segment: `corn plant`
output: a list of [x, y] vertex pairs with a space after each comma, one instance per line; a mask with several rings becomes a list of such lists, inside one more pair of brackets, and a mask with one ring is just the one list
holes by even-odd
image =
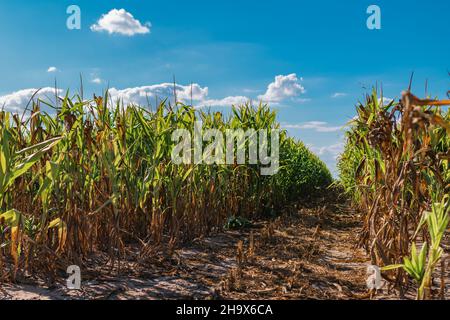
[[[443, 105], [450, 105], [450, 101], [444, 100], [419, 99], [407, 91], [403, 93], [401, 101], [397, 102], [393, 101], [385, 106], [375, 90], [367, 96], [365, 102], [357, 105], [357, 115], [350, 124], [345, 149], [339, 160], [340, 178], [341, 183], [363, 215], [363, 227], [360, 237], [360, 245], [364, 246], [370, 254], [373, 264], [384, 266], [395, 264], [401, 259], [409, 254], [414, 232], [420, 224], [421, 218], [433, 203], [434, 192], [429, 190], [440, 190], [444, 194], [450, 193], [450, 184], [448, 166], [450, 138], [450, 112], [442, 109]], [[406, 282], [405, 273], [398, 271], [394, 278], [390, 279], [401, 289]], [[422, 275], [422, 270], [414, 275]]]
[[382, 270], [387, 271], [399, 268], [403, 268], [417, 283], [419, 287], [417, 297], [418, 300], [431, 299], [431, 288], [433, 272], [443, 256], [443, 250], [441, 246], [441, 242], [449, 224], [450, 220], [450, 208], [448, 200], [450, 196], [446, 195], [441, 202], [433, 203], [431, 211], [423, 214], [422, 219], [416, 234], [416, 236], [426, 223], [431, 244], [429, 248], [426, 241], [423, 245], [419, 253], [414, 242], [411, 249], [411, 257], [403, 257], [404, 264], [387, 266]]
[[14, 261], [15, 266], [17, 269], [19, 256], [21, 251], [20, 240], [21, 236], [21, 232], [20, 228], [23, 220], [23, 214], [14, 208], [10, 208], [13, 206], [12, 196], [11, 198], [8, 193], [11, 189], [16, 181], [18, 179], [29, 171], [35, 163], [39, 161], [43, 156], [47, 152], [59, 142], [60, 138], [56, 137], [23, 149], [14, 153], [14, 148], [11, 144], [14, 132], [10, 126], [9, 114], [2, 112], [0, 115], [1, 122], [0, 123], [0, 212], [8, 210], [0, 214], [0, 222], [10, 228], [10, 251]]
[[[127, 253], [126, 246], [132, 243], [139, 245], [141, 258], [150, 258], [159, 251], [170, 252], [176, 244], [222, 229], [230, 217], [249, 219], [277, 210], [301, 196], [310, 196], [331, 183], [331, 176], [326, 166], [300, 142], [288, 137], [286, 132], [280, 133], [280, 172], [273, 176], [262, 176], [260, 172], [262, 164], [196, 164], [175, 165], [170, 157], [175, 144], [171, 138], [173, 130], [186, 129], [193, 135], [196, 121], [202, 120], [202, 130], [215, 128], [224, 133], [230, 129], [270, 130], [279, 128], [275, 112], [265, 105], [253, 106], [249, 104], [233, 107], [229, 114], [198, 110], [193, 107], [179, 103], [172, 105], [164, 100], [152, 110], [111, 100], [107, 92], [101, 97], [96, 96], [90, 101], [77, 95], [70, 97], [68, 92], [60, 99], [57, 107], [42, 101], [34, 101], [28, 117], [20, 117], [3, 111], [0, 116], [2, 158], [1, 162], [0, 203], [5, 223], [16, 228], [14, 232], [23, 235], [20, 240], [10, 236], [0, 250], [8, 259], [11, 255], [19, 267], [27, 268], [31, 272], [44, 264], [49, 271], [56, 269], [58, 259], [80, 263], [92, 253], [103, 251], [109, 254], [111, 264], [120, 268], [120, 262]], [[55, 110], [55, 114], [49, 115], [40, 109], [44, 105]], [[23, 255], [13, 257], [20, 242]], [[247, 138], [243, 143], [248, 147], [253, 141]], [[16, 248], [7, 254], [7, 247]]]

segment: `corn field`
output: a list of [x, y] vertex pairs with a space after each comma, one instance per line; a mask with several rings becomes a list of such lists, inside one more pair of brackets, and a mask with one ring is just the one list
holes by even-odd
[[[445, 105], [450, 105], [450, 100], [419, 99], [408, 91], [403, 92], [401, 102], [392, 101], [385, 106], [375, 90], [372, 94], [367, 96], [365, 101], [357, 106], [357, 115], [350, 125], [350, 129], [347, 133], [345, 150], [339, 160], [340, 180], [346, 191], [350, 195], [362, 214], [363, 218], [363, 227], [360, 237], [360, 244], [365, 247], [370, 254], [373, 264], [387, 267], [385, 277], [402, 290], [408, 283], [408, 274], [417, 280], [421, 284], [428, 271], [428, 284], [424, 284], [429, 293], [432, 269], [426, 270], [427, 244], [433, 244], [428, 260], [429, 265], [436, 266], [442, 254], [440, 243], [448, 227], [448, 218], [450, 186], [450, 111]], [[420, 256], [416, 248], [416, 242], [424, 244]], [[426, 294], [422, 293], [419, 298], [430, 298]], [[427, 221], [429, 232], [425, 226]]]
[[163, 252], [170, 252], [180, 243], [221, 229], [230, 217], [255, 217], [270, 214], [298, 197], [305, 197], [327, 187], [333, 180], [325, 165], [301, 143], [289, 137], [282, 131], [280, 135], [280, 172], [273, 176], [261, 176], [260, 165], [175, 165], [171, 160], [171, 153], [175, 143], [171, 139], [172, 131], [181, 128], [193, 131], [195, 120], [202, 120], [203, 128], [228, 129], [274, 129], [279, 127], [275, 113], [263, 104], [256, 107], [245, 105], [233, 108], [230, 115], [198, 110], [191, 106], [163, 102], [154, 110], [108, 101], [108, 94], [89, 101], [68, 94], [60, 99], [58, 107], [47, 105], [55, 110], [55, 115], [41, 111], [44, 101], [32, 101], [30, 110], [22, 115], [0, 111], [0, 279], [14, 278], [18, 272], [52, 272], [73, 262], [81, 265], [89, 254], [99, 250], [108, 253], [112, 264], [120, 267], [120, 261], [126, 257], [126, 245], [132, 243], [140, 246], [140, 255], [144, 258]]

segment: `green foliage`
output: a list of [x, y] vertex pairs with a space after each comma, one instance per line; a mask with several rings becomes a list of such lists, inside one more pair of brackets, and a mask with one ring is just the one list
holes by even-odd
[[[200, 110], [181, 104], [173, 106], [164, 101], [154, 110], [108, 101], [108, 95], [87, 101], [78, 96], [70, 99], [68, 93], [61, 100], [54, 116], [40, 111], [40, 102], [33, 104], [30, 116], [23, 121], [17, 116], [4, 111], [0, 112], [0, 212], [19, 212], [23, 222], [15, 226], [14, 246], [31, 239], [26, 247], [37, 259], [40, 248], [48, 247], [58, 254], [65, 254], [69, 257], [87, 254], [96, 248], [105, 249], [119, 259], [125, 252], [124, 245], [129, 240], [156, 246], [191, 239], [223, 227], [229, 217], [248, 219], [264, 212], [273, 211], [300, 196], [313, 195], [317, 190], [326, 188], [331, 182], [331, 176], [324, 164], [301, 143], [287, 137], [286, 132], [280, 132], [280, 172], [272, 176], [261, 176], [262, 164], [228, 165], [185, 164], [177, 165], [172, 162], [171, 153], [176, 144], [172, 139], [174, 129], [186, 129], [193, 134], [195, 121], [202, 120], [203, 129], [213, 128], [225, 133], [227, 129], [277, 130], [276, 114], [266, 106], [243, 105], [232, 109], [229, 117], [225, 118], [223, 114]], [[229, 226], [241, 223], [232, 219]], [[21, 230], [28, 236], [22, 237]]]
[[277, 177], [277, 189], [283, 194], [288, 196], [292, 199], [303, 197], [317, 193], [319, 189], [323, 189], [332, 183], [332, 179], [331, 174], [324, 163], [315, 155], [306, 148], [302, 142], [296, 142], [293, 138], [289, 138], [284, 141], [280, 156], [281, 160], [281, 166], [280, 173]]

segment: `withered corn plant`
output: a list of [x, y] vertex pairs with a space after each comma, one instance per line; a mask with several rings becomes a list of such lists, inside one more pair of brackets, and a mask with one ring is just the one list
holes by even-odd
[[[375, 90], [372, 94], [367, 96], [365, 102], [357, 105], [357, 117], [351, 122], [344, 153], [340, 157], [339, 165], [341, 182], [363, 214], [364, 224], [360, 239], [362, 244], [370, 253], [373, 264], [384, 266], [401, 263], [404, 257], [408, 257], [413, 241], [418, 240], [429, 243], [429, 235], [423, 230], [415, 233], [424, 214], [430, 210], [438, 195], [442, 197], [450, 192], [450, 172], [449, 167], [450, 151], [450, 112], [445, 107], [450, 101], [422, 100], [414, 96], [409, 91], [403, 92], [401, 102], [392, 101], [385, 106]], [[402, 288], [406, 283], [406, 274], [399, 268], [389, 279]]]
[[[274, 176], [262, 176], [260, 172], [262, 164], [189, 164], [177, 165], [172, 162], [171, 156], [175, 143], [171, 140], [174, 129], [186, 129], [193, 134], [195, 121], [202, 120], [203, 129], [213, 128], [224, 132], [228, 129], [240, 129], [269, 130], [278, 128], [276, 114], [263, 104], [258, 106], [244, 105], [233, 108], [230, 115], [202, 111], [179, 103], [174, 106], [164, 101], [153, 111], [134, 105], [125, 106], [118, 101], [110, 101], [107, 94], [87, 102], [78, 96], [70, 98], [68, 93], [59, 100], [54, 116], [41, 111], [42, 101], [34, 101], [30, 113], [23, 117], [0, 111], [0, 215], [0, 276], [7, 276], [9, 271], [22, 270], [45, 272], [53, 272], [58, 268], [66, 268], [71, 261], [81, 265], [88, 255], [98, 250], [109, 253], [111, 265], [119, 266], [126, 253], [125, 247], [130, 243], [139, 244], [141, 257], [148, 258], [162, 250], [171, 251], [176, 244], [222, 228], [229, 217], [235, 216], [250, 218], [279, 209], [293, 199], [311, 194], [331, 184], [331, 176], [326, 166], [301, 143], [287, 137], [286, 132], [280, 133], [280, 171]], [[253, 140], [244, 140], [248, 145]]]
[[[416, 281], [418, 286], [417, 295], [418, 300], [430, 299], [432, 296], [432, 278], [436, 267], [443, 257], [444, 253], [441, 243], [450, 221], [450, 209], [449, 194], [442, 197], [441, 202], [436, 202], [432, 204], [432, 211], [424, 213], [416, 233], [420, 232], [423, 226], [426, 225], [431, 244], [429, 246], [427, 242], [423, 243], [420, 252], [417, 251], [416, 243], [412, 243], [411, 252], [411, 257], [403, 257], [403, 264], [386, 266], [382, 270], [387, 271], [402, 268]], [[445, 270], [440, 271], [445, 273]]]

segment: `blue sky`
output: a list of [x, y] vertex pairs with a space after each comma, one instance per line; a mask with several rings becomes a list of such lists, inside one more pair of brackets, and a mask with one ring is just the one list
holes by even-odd
[[[100, 1], [75, 0], [5, 1], [0, 2], [0, 102], [21, 103], [29, 91], [20, 90], [53, 86], [56, 78], [59, 87], [77, 90], [82, 72], [86, 93], [100, 92], [108, 86], [132, 99], [141, 92], [164, 94], [166, 88], [163, 84], [173, 81], [174, 74], [181, 91], [195, 83], [197, 104], [217, 104], [216, 108], [227, 110], [222, 104], [245, 98], [264, 98], [279, 111], [279, 119], [293, 136], [300, 138], [334, 170], [336, 156], [341, 149], [343, 133], [339, 128], [354, 116], [354, 106], [366, 90], [377, 83], [383, 85], [385, 96], [395, 98], [407, 87], [411, 72], [415, 71], [414, 92], [423, 96], [426, 78], [430, 94], [443, 97], [449, 88], [450, 53], [450, 2], [446, 0], [422, 1], [390, 0], [303, 1], [297, 0], [242, 0], [144, 1], [140, 0]], [[381, 9], [382, 30], [370, 30], [366, 27], [367, 7], [376, 3]], [[67, 8], [71, 3], [81, 7], [81, 30], [70, 30], [66, 28]], [[126, 35], [118, 32], [118, 25], [110, 24], [116, 18], [132, 19], [128, 31], [135, 28], [136, 34]]]

